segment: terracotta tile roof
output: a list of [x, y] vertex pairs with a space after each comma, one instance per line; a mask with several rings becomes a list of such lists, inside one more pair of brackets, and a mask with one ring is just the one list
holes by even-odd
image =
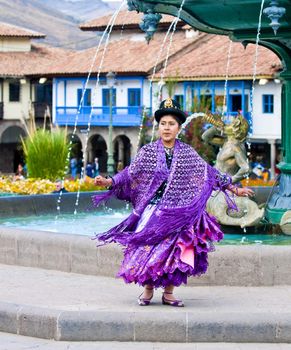
[[70, 51], [65, 50], [37, 44], [33, 44], [31, 51], [27, 52], [0, 52], [0, 77], [17, 77], [35, 75], [43, 75], [49, 65], [51, 65], [61, 59], [70, 55]]
[[0, 37], [18, 37], [37, 38], [44, 38], [47, 36], [46, 35], [41, 33], [30, 30], [24, 28], [9, 24], [1, 22], [0, 23]]
[[[149, 74], [156, 62], [165, 34], [163, 33], [156, 33], [153, 40], [147, 45], [146, 41], [134, 41], [130, 39], [124, 39], [110, 43], [107, 48], [102, 68], [101, 73], [106, 73], [110, 71], [113, 71], [117, 73], [132, 74], [139, 73], [145, 75]], [[54, 75], [86, 75], [89, 71], [96, 49], [96, 47], [79, 52], [77, 52], [62, 60], [60, 60], [58, 64], [54, 64], [49, 67], [47, 73]], [[170, 55], [176, 54], [181, 50], [188, 49], [195, 44], [196, 39], [188, 39], [185, 37], [185, 33], [180, 31], [175, 33], [173, 43], [170, 51]], [[101, 49], [98, 54], [93, 70], [93, 73], [97, 73], [101, 60], [103, 49]], [[164, 62], [167, 50], [164, 47], [159, 63], [160, 64]]]
[[[194, 50], [184, 55], [171, 60], [167, 68], [166, 76], [176, 76], [178, 74], [181, 79], [191, 79], [195, 80], [212, 78], [213, 79], [225, 79], [228, 53], [229, 47], [229, 38], [224, 36], [212, 35], [207, 35], [208, 39], [206, 40]], [[244, 77], [246, 79], [252, 79], [253, 73], [255, 48], [255, 44], [249, 44], [245, 50], [241, 43], [233, 42], [229, 70], [229, 77], [234, 78]], [[257, 72], [257, 76], [267, 76], [272, 77], [281, 67], [280, 59], [271, 51], [259, 45], [258, 53]]]
[[[134, 11], [129, 11], [125, 10], [120, 12], [117, 17], [115, 22], [114, 29], [139, 29], [139, 25], [143, 17], [143, 13], [138, 13]], [[79, 28], [84, 31], [104, 31], [110, 20], [112, 16], [112, 14], [104, 16], [95, 19], [80, 25]], [[162, 15], [162, 19], [159, 23], [159, 28], [164, 27], [168, 27], [174, 19], [175, 17], [168, 15]], [[182, 21], [179, 21], [178, 27], [186, 24]]]

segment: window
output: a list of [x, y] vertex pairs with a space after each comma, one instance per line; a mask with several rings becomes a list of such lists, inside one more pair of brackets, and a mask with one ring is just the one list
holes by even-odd
[[[83, 101], [82, 106], [91, 106], [91, 89], [86, 89]], [[81, 100], [83, 92], [83, 89], [78, 89], [77, 92], [77, 103], [79, 107]]]
[[128, 106], [140, 106], [141, 102], [141, 89], [137, 88], [129, 88], [128, 91]]
[[264, 95], [262, 96], [263, 100], [263, 113], [274, 113], [274, 95], [270, 95], [272, 94], [268, 95]]
[[[110, 89], [105, 88], [103, 89], [102, 90], [102, 103], [104, 107], [109, 107], [110, 105]], [[116, 89], [112, 89], [112, 106], [116, 106]]]
[[19, 102], [20, 100], [20, 82], [12, 82], [10, 83], [9, 84], [9, 101], [12, 102]]
[[245, 95], [244, 98], [244, 107], [243, 104], [243, 95], [239, 94], [241, 95], [229, 95], [229, 100], [230, 98], [229, 105], [229, 111], [232, 112], [237, 112], [242, 111], [247, 112], [248, 110], [248, 95]]
[[36, 102], [40, 102], [50, 104], [52, 103], [52, 84], [38, 84], [35, 86], [36, 92]]
[[184, 101], [184, 95], [174, 95], [174, 100], [179, 103], [181, 108], [183, 109]]
[[239, 112], [237, 111], [242, 110], [242, 95], [229, 95], [230, 99], [230, 112]]
[[137, 88], [129, 88], [128, 91], [128, 106], [132, 108], [128, 108], [128, 113], [130, 114], [134, 114], [138, 113], [139, 108], [141, 104], [141, 89]]
[[[104, 114], [108, 114], [111, 113], [110, 108], [110, 89], [106, 88], [102, 89], [102, 96], [103, 112]], [[112, 107], [115, 107], [116, 105], [116, 89], [114, 88], [112, 88]], [[116, 114], [116, 108], [112, 108], [112, 113], [115, 114]]]
[[[103, 107], [109, 107], [110, 105], [110, 89], [102, 89], [102, 101]], [[112, 89], [112, 106], [116, 106], [116, 89]]]
[[202, 111], [204, 112], [213, 110], [212, 109], [212, 95], [206, 94], [201, 94], [200, 97], [200, 109], [204, 110]]

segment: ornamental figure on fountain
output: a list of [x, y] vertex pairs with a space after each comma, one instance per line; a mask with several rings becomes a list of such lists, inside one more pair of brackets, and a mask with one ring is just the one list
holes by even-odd
[[[246, 139], [249, 127], [247, 120], [240, 114], [234, 118], [230, 124], [224, 123], [221, 118], [210, 115], [205, 116], [205, 120], [213, 125], [203, 133], [202, 137], [203, 141], [216, 145], [221, 147], [217, 155], [215, 167], [222, 173], [228, 173], [232, 178], [232, 183], [237, 183], [249, 175], [250, 169], [244, 144]], [[216, 217], [221, 224], [226, 225], [239, 226], [244, 227], [257, 225], [264, 216], [264, 209], [259, 209], [258, 205], [250, 198], [235, 197], [236, 204], [239, 210], [235, 211], [228, 210], [220, 195], [216, 190], [212, 195], [208, 201], [207, 206], [207, 211]]]

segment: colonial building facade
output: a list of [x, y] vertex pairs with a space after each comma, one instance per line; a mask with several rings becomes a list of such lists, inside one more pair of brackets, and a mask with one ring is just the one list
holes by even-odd
[[20, 144], [20, 137], [26, 135], [26, 130], [23, 122], [33, 116], [37, 123], [42, 125], [44, 120], [45, 115], [50, 116], [52, 107], [52, 79], [43, 75], [42, 72], [54, 60], [65, 54], [64, 50], [49, 47], [33, 43], [31, 39], [37, 39], [45, 37], [45, 35], [22, 28], [4, 23], [0, 23], [0, 156], [0, 172], [6, 173], [10, 173], [15, 171], [19, 163], [23, 161], [23, 156]]
[[[29, 61], [30, 71], [24, 69], [18, 74], [8, 72], [8, 66], [2, 67], [2, 107], [9, 104], [15, 112], [10, 114], [4, 109], [0, 126], [0, 147], [4, 150], [9, 139], [10, 144], [9, 159], [6, 159], [5, 164], [18, 163], [15, 155], [11, 150], [16, 147], [20, 135], [25, 134], [20, 122], [20, 114], [28, 117], [32, 110], [36, 113], [37, 107], [51, 106], [52, 120], [54, 124], [68, 127], [70, 137], [75, 129], [73, 155], [80, 159], [84, 156], [85, 162], [92, 162], [95, 157], [99, 158], [101, 172], [106, 172], [109, 141], [108, 128], [112, 112], [114, 161], [116, 165], [120, 161], [124, 167], [128, 165], [138, 150], [141, 119], [142, 113], [146, 110], [149, 115], [157, 108], [161, 100], [169, 96], [178, 100], [185, 110], [190, 114], [196, 111], [209, 111], [213, 113], [227, 111], [228, 116], [237, 114], [240, 110], [248, 120], [251, 127], [250, 139], [253, 153], [264, 156], [266, 165], [273, 172], [280, 139], [281, 107], [281, 82], [275, 78], [280, 66], [280, 60], [270, 51], [260, 46], [259, 52], [256, 79], [253, 91], [254, 46], [248, 46], [245, 50], [240, 43], [232, 43], [230, 59], [227, 63], [230, 42], [228, 38], [200, 33], [179, 22], [167, 58], [169, 38], [165, 43], [165, 35], [173, 18], [169, 15], [164, 17], [153, 40], [147, 45], [143, 34], [138, 26], [141, 19], [140, 15], [124, 11], [118, 15], [108, 46], [102, 44], [98, 53], [95, 47], [84, 51], [72, 52], [30, 44], [30, 51], [20, 54], [22, 62]], [[11, 101], [7, 101], [9, 93], [4, 87], [4, 79], [7, 84], [11, 76], [19, 82], [22, 107], [18, 106], [12, 101], [18, 90], [11, 86]], [[102, 32], [111, 18], [106, 16], [81, 25], [81, 29]], [[108, 72], [115, 72], [116, 76], [114, 86], [109, 85], [106, 76]], [[16, 128], [13, 139], [9, 130], [9, 125]], [[6, 168], [3, 161], [0, 165], [0, 171], [11, 171]], [[36, 63], [40, 56], [45, 57], [42, 62]], [[0, 55], [11, 55], [11, 52], [1, 52]], [[27, 43], [32, 37], [26, 37]], [[164, 70], [166, 60], [168, 64]]]

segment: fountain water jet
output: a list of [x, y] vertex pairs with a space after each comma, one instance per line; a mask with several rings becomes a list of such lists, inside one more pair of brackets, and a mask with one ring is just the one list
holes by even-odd
[[[110, 34], [114, 25], [116, 19], [118, 15], [125, 3], [125, 0], [124, 0], [119, 7], [114, 13], [111, 17], [103, 33], [99, 42], [92, 61], [81, 96], [77, 112], [75, 119], [74, 128], [71, 137], [69, 145], [69, 150], [67, 156], [67, 163], [69, 160], [72, 147], [73, 140], [75, 136], [77, 129], [78, 119], [82, 106], [87, 88], [97, 56], [99, 52], [104, 39], [106, 34], [109, 28], [109, 31], [106, 42], [106, 47], [107, 47]], [[99, 84], [99, 78], [102, 65], [100, 65], [98, 72], [97, 79], [94, 91], [93, 103], [91, 107], [88, 123], [86, 135], [85, 149], [83, 153], [82, 163], [83, 165], [81, 169], [80, 182], [83, 177], [84, 171], [84, 163], [88, 140], [88, 136], [90, 129], [92, 114], [93, 112], [94, 102], [96, 98], [96, 91]], [[60, 213], [61, 205], [62, 192], [60, 192], [57, 202], [57, 210], [56, 221]], [[74, 213], [75, 215], [77, 212], [77, 207], [79, 203], [80, 189], [81, 183], [79, 183], [76, 199]], [[68, 167], [66, 166], [62, 180], [63, 181], [67, 172]], [[106, 51], [103, 51], [103, 56], [101, 62], [103, 63], [104, 56]]]

